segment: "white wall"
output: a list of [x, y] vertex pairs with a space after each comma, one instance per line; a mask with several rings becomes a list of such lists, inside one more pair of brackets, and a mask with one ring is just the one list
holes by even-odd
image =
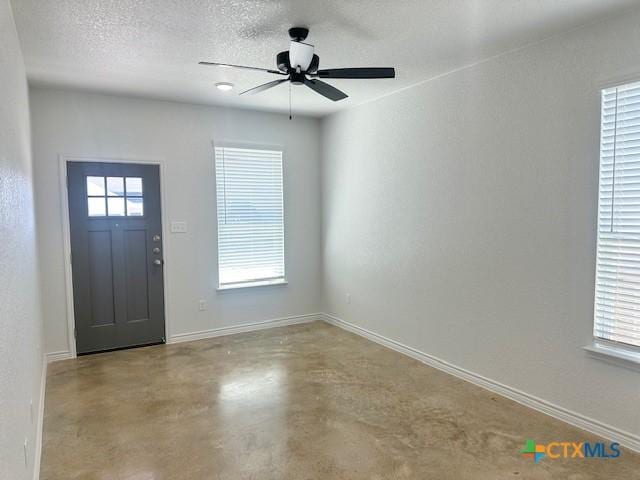
[[471, 371], [636, 435], [640, 435], [640, 373], [588, 357], [582, 349], [592, 338], [599, 134], [599, 82], [635, 71], [640, 79], [640, 12], [636, 11], [429, 81], [323, 120], [323, 243], [325, 303], [328, 313]]
[[[35, 224], [33, 208], [31, 154], [27, 86], [23, 61], [10, 7], [7, 0], [0, 0], [0, 385], [0, 478], [15, 480], [32, 478], [34, 470], [41, 388], [42, 360], [41, 337], [42, 333], [38, 283]], [[26, 465], [23, 450], [25, 438], [28, 443], [28, 457]]]
[[[168, 220], [187, 220], [188, 234], [170, 234], [165, 238], [167, 310], [171, 335], [186, 333], [320, 311], [320, 243], [319, 124], [317, 119], [298, 117], [291, 122], [286, 115], [281, 115], [69, 91], [31, 88], [31, 98], [37, 211], [42, 270], [46, 352], [68, 351], [65, 294], [61, 198], [58, 154], [72, 154], [111, 158], [159, 158], [165, 161], [165, 209]], [[287, 285], [216, 292], [217, 258], [215, 184], [212, 139], [280, 145], [285, 147], [285, 228]], [[208, 311], [198, 312], [199, 298], [208, 301]]]

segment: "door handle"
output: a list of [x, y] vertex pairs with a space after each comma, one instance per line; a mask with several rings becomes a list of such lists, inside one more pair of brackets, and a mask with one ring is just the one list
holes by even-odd
[[158, 266], [162, 266], [164, 263], [164, 261], [160, 259], [155, 259], [153, 262], [154, 265]]

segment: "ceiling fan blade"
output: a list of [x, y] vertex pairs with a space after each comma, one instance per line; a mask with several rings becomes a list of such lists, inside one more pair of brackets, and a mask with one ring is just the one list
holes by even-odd
[[395, 78], [395, 68], [363, 67], [365, 68], [343, 68], [318, 70], [316, 75], [321, 78], [348, 79], [365, 79], [388, 78]]
[[344, 99], [348, 97], [345, 93], [334, 87], [322, 81], [305, 78], [304, 80], [304, 84], [316, 92], [333, 101], [338, 101]]
[[251, 94], [255, 94], [267, 90], [276, 86], [284, 82], [286, 82], [290, 79], [279, 79], [277, 80], [271, 81], [242, 92], [238, 95]]
[[202, 61], [198, 63], [200, 65], [213, 66], [228, 67], [244, 69], [248, 70], [261, 71], [274, 74], [283, 75], [287, 75], [286, 73], [276, 70], [247, 66], [228, 64], [213, 62], [206, 62]]

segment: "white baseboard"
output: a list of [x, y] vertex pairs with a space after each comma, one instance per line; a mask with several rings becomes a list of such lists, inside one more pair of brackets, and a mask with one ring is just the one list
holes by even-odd
[[551, 403], [542, 399], [454, 365], [448, 362], [361, 327], [325, 313], [322, 318], [328, 323], [363, 337], [367, 339], [413, 358], [425, 364], [450, 374], [536, 410], [572, 425], [617, 443], [629, 449], [640, 453], [640, 436], [627, 432]]
[[58, 351], [60, 352], [55, 352], [47, 353], [45, 358], [46, 358], [47, 363], [74, 358], [71, 352], [67, 351]]
[[46, 382], [48, 362], [47, 356], [45, 354], [43, 357], [40, 387], [40, 392], [38, 410], [38, 415], [36, 425], [36, 436], [35, 440], [34, 463], [33, 480], [39, 480], [40, 476], [40, 470], [42, 451], [43, 430], [45, 397], [46, 391]]
[[236, 334], [266, 329], [310, 322], [324, 319], [323, 314], [319, 313], [298, 315], [245, 324], [235, 326], [223, 327], [200, 331], [196, 332], [172, 335], [169, 339], [167, 343], [172, 344]]
[[[324, 320], [323, 314], [319, 313], [297, 315], [244, 324], [233, 326], [217, 328], [194, 332], [173, 335], [168, 339], [167, 344], [172, 344], [234, 334], [260, 330], [265, 329]], [[51, 352], [46, 354], [47, 363], [74, 358], [72, 353], [68, 351], [60, 351], [56, 352]]]

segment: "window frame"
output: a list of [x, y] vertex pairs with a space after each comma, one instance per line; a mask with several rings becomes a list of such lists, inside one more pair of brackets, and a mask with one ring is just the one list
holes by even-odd
[[594, 275], [592, 313], [590, 325], [591, 341], [581, 348], [593, 358], [612, 364], [640, 371], [640, 346], [633, 345], [600, 338], [595, 335], [595, 322], [597, 286], [597, 260], [600, 220], [600, 181], [602, 134], [603, 129], [602, 118], [602, 97], [605, 90], [623, 86], [628, 84], [640, 82], [640, 71], [614, 77], [595, 83], [595, 97], [597, 102], [598, 122], [598, 150], [596, 166], [597, 183], [596, 196], [595, 225], [595, 250], [593, 271]]
[[[286, 164], [287, 152], [285, 146], [281, 144], [269, 144], [253, 142], [228, 140], [212, 140], [213, 152], [213, 174], [214, 196], [216, 204], [215, 213], [216, 239], [216, 291], [221, 292], [259, 287], [280, 286], [288, 285], [287, 268], [287, 228], [286, 213], [287, 209], [286, 204]], [[221, 285], [220, 280], [220, 265], [219, 238], [217, 198], [218, 198], [217, 185], [216, 152], [216, 148], [227, 148], [248, 149], [277, 151], [281, 152], [282, 188], [283, 242], [283, 278], [269, 279], [254, 280]]]

